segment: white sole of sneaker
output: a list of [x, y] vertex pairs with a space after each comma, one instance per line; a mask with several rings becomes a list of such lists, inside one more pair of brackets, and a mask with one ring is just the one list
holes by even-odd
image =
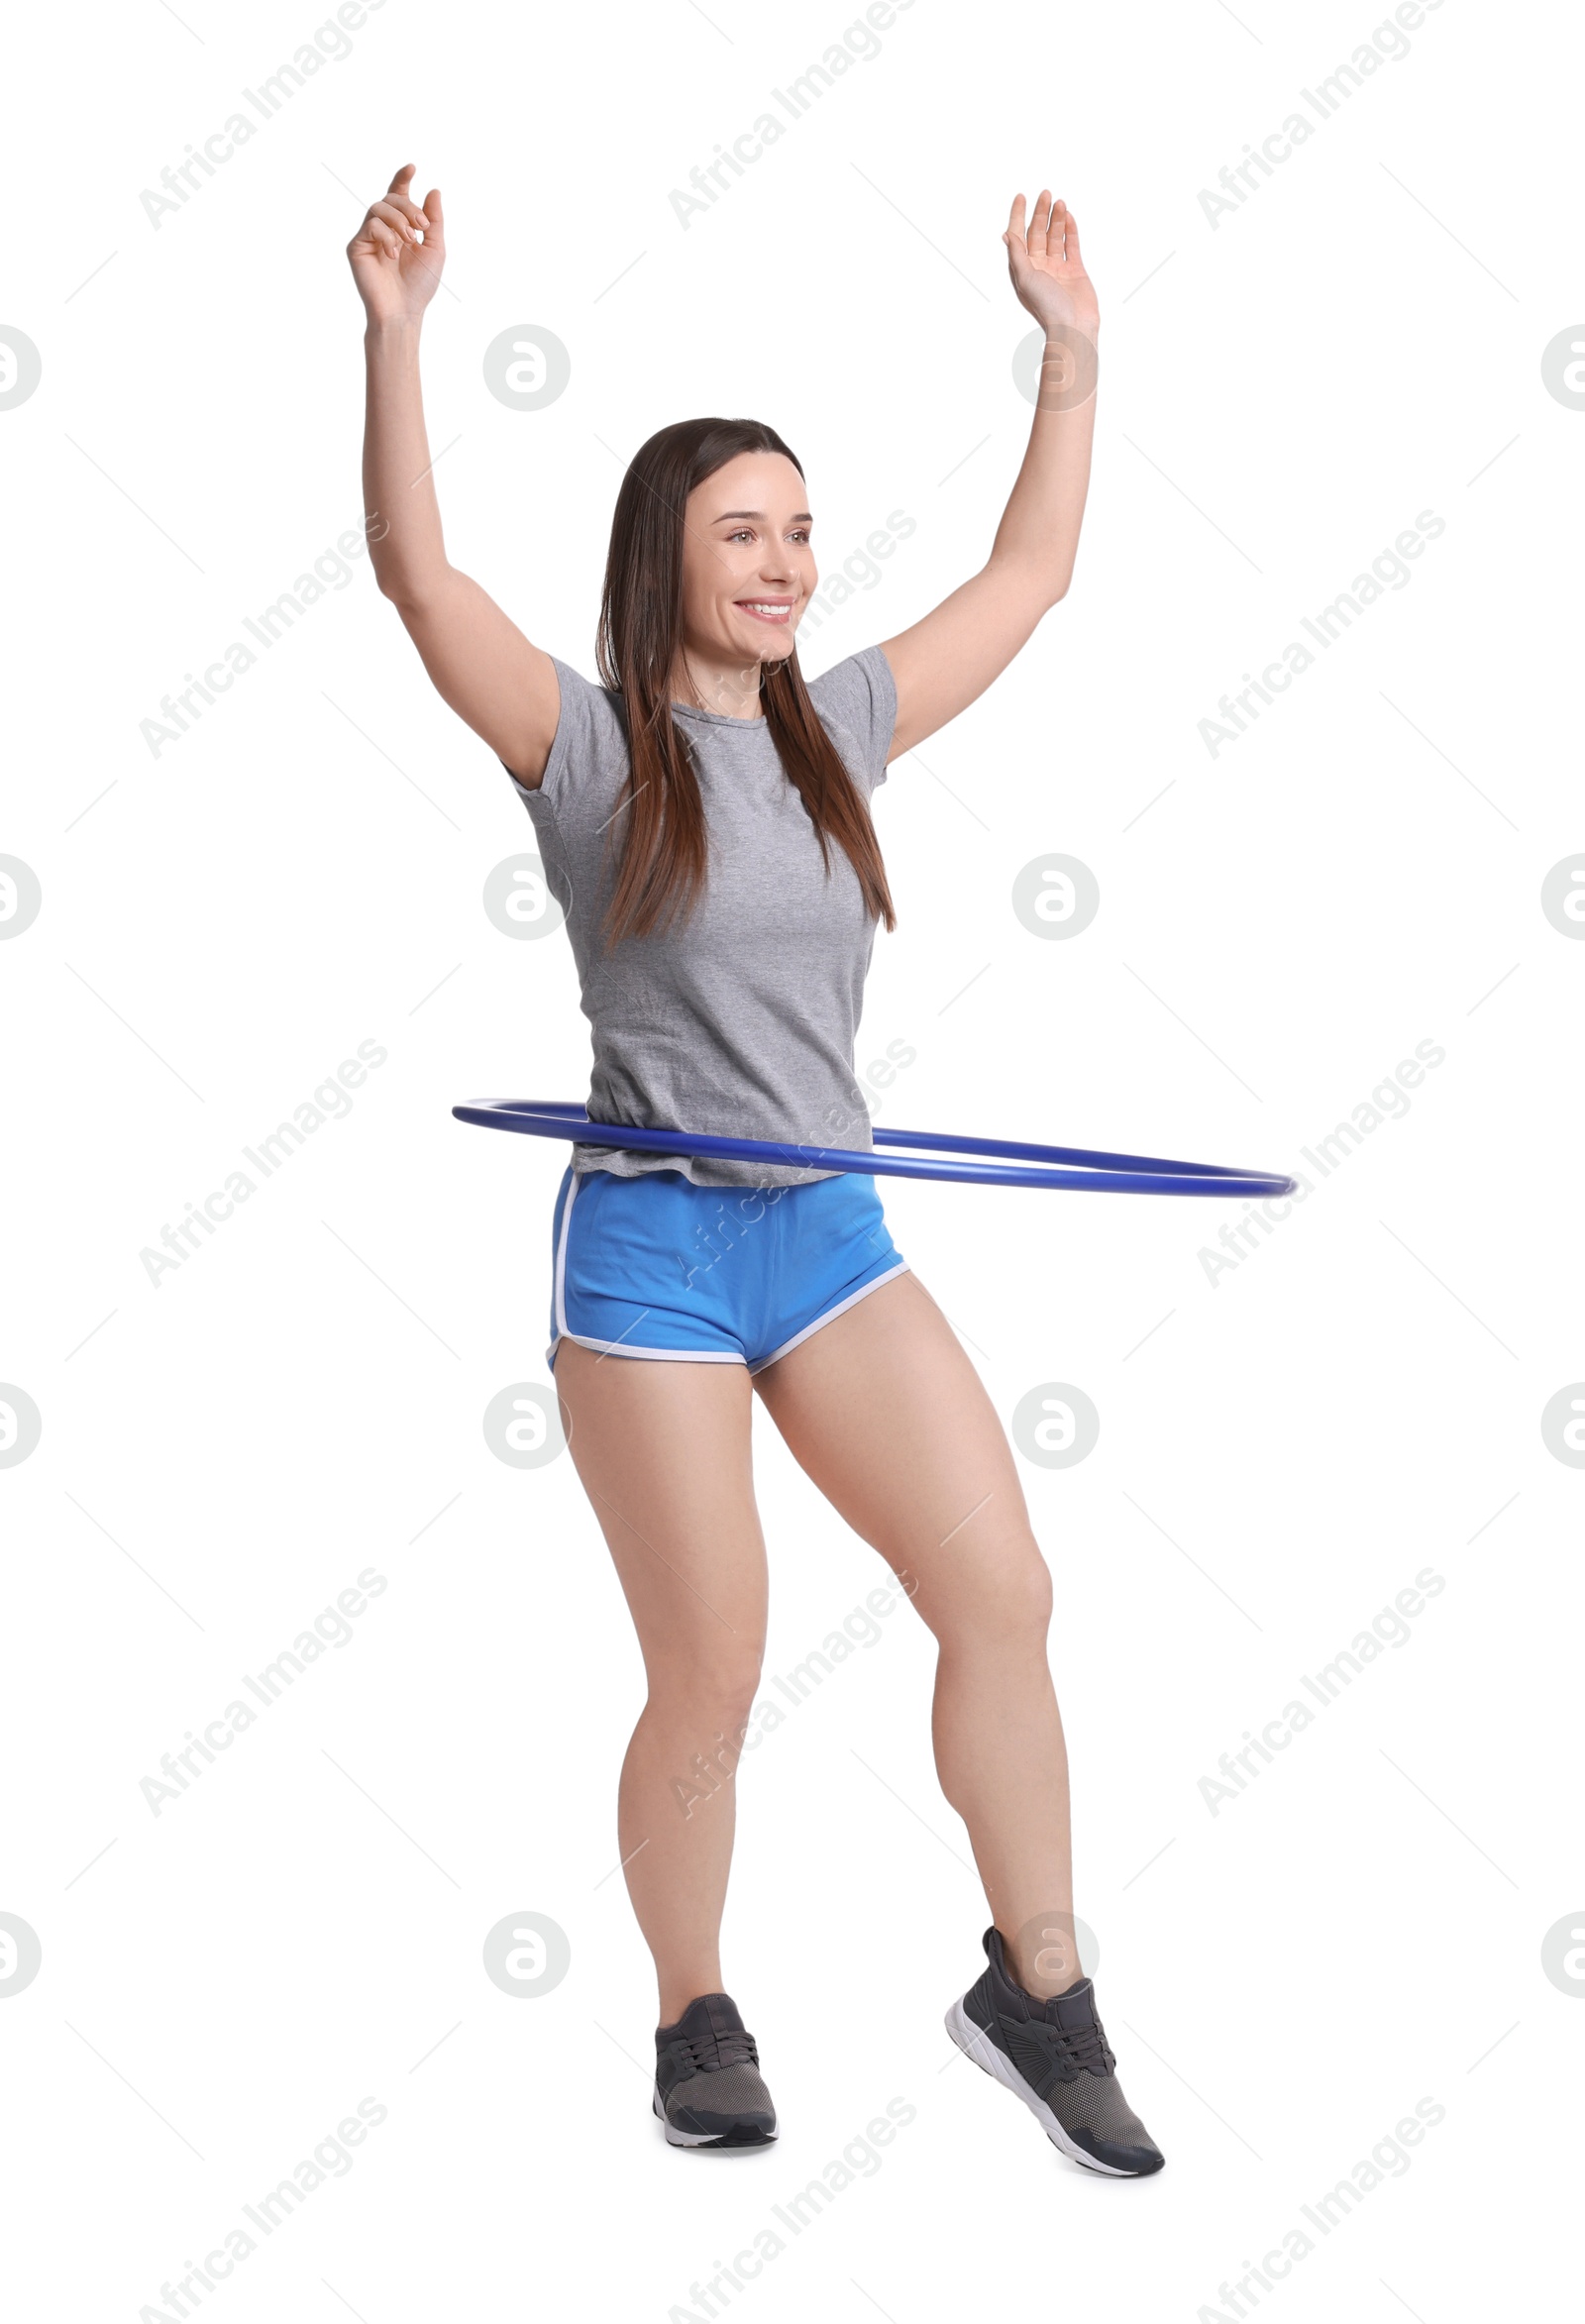
[[718, 2134], [696, 2134], [686, 2132], [674, 2126], [665, 2113], [657, 2086], [652, 2097], [653, 2111], [663, 2126], [667, 2143], [686, 2148], [694, 2148], [713, 2144]]
[[663, 2127], [668, 2144], [688, 2149], [717, 2148], [729, 2145], [745, 2152], [753, 2152], [757, 2147], [776, 2143], [777, 2135], [774, 2131], [762, 2139], [742, 2141], [723, 2141], [719, 2133], [689, 2133], [674, 2126], [665, 2112], [657, 2083], [652, 2092], [652, 2108]]
[[1051, 2110], [1023, 2080], [1009, 2060], [967, 2014], [961, 1997], [946, 2013], [945, 2026], [953, 2042], [980, 2067], [1024, 2102], [1059, 2151], [1088, 2170], [1099, 2174], [1131, 2177], [1139, 2175], [1102, 2163], [1078, 2146]]

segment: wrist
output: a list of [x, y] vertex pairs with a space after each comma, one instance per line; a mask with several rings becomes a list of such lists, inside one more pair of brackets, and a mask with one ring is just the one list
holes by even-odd
[[366, 346], [388, 345], [400, 345], [416, 339], [421, 331], [422, 312], [416, 314], [378, 317], [370, 315], [366, 322], [365, 338]]

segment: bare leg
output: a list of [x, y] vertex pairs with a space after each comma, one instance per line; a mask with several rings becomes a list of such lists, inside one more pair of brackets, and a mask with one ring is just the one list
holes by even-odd
[[932, 1738], [943, 1792], [964, 1820], [1011, 1973], [1026, 1990], [1041, 1997], [1065, 1990], [1083, 1973], [1072, 1941], [1071, 1851], [1065, 1743], [1045, 1649], [1052, 1600], [1049, 1572], [1034, 1537], [1009, 1445], [981, 1380], [946, 1320], [915, 1276], [908, 1272], [880, 1287], [754, 1378], [756, 1387], [795, 1458], [855, 1532], [874, 1546], [912, 1591], [914, 1605], [939, 1641]]
[[605, 1356], [564, 1339], [557, 1352], [555, 1378], [573, 1459], [601, 1525], [637, 1629], [648, 1677], [648, 1698], [623, 1762], [618, 1807], [619, 1849], [634, 1909], [657, 1965], [660, 2023], [674, 2024], [693, 1998], [723, 1989], [717, 1942], [734, 1837], [736, 1742], [749, 1715], [762, 1666], [767, 1615], [767, 1567], [750, 1467], [751, 1387], [742, 1365]]

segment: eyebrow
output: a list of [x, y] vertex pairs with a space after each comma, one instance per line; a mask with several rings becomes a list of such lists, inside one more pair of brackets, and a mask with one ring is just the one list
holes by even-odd
[[[717, 522], [747, 517], [759, 521], [767, 521], [765, 512], [756, 510], [740, 510], [736, 511], [721, 512], [713, 521]], [[801, 511], [793, 514], [788, 521], [792, 522], [813, 522], [811, 512]]]

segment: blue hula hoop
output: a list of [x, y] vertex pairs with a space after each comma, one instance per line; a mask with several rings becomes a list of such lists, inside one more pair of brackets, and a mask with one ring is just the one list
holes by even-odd
[[986, 1159], [953, 1161], [717, 1135], [593, 1123], [580, 1103], [496, 1100], [454, 1106], [454, 1117], [476, 1126], [627, 1149], [749, 1161], [841, 1172], [1068, 1190], [1211, 1197], [1284, 1197], [1296, 1192], [1296, 1180], [1275, 1173], [1141, 1156], [951, 1135], [878, 1126], [872, 1132], [877, 1145], [927, 1150], [932, 1155], [962, 1154]]

